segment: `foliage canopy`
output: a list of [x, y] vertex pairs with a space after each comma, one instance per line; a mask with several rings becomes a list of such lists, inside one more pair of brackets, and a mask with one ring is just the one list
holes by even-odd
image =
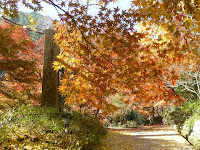
[[[57, 57], [58, 61], [54, 62], [54, 67], [57, 71], [64, 68], [65, 74], [62, 80], [62, 84], [59, 88], [60, 93], [67, 96], [66, 101], [68, 103], [84, 104], [88, 106], [92, 106], [96, 108], [111, 111], [114, 107], [105, 99], [110, 95], [123, 91], [127, 98], [123, 101], [133, 101], [143, 105], [164, 100], [168, 102], [180, 102], [183, 100], [175, 94], [173, 89], [168, 85], [175, 85], [181, 72], [180, 69], [184, 66], [191, 66], [186, 69], [194, 70], [193, 66], [199, 64], [199, 40], [199, 32], [200, 28], [199, 21], [200, 16], [199, 5], [200, 1], [194, 0], [139, 0], [134, 0], [129, 10], [122, 11], [118, 8], [110, 9], [107, 4], [112, 4], [113, 0], [98, 0], [98, 15], [92, 15], [88, 13], [88, 7], [91, 7], [89, 0], [85, 3], [73, 0], [68, 2], [62, 1], [54, 1], [50, 0], [45, 2], [56, 7], [63, 12], [60, 16], [60, 21], [54, 21], [56, 33], [53, 40], [59, 45], [61, 52]], [[17, 16], [18, 1], [11, 2], [3, 2], [2, 8], [4, 13], [13, 17]], [[31, 2], [27, 1], [23, 1], [24, 5], [36, 11], [41, 10], [41, 6], [39, 1], [36, 0]]]

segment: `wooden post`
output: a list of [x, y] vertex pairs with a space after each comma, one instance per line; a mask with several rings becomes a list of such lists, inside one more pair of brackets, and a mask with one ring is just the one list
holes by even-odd
[[52, 66], [53, 62], [56, 60], [56, 56], [59, 54], [59, 48], [53, 41], [54, 30], [50, 29], [46, 29], [48, 30], [45, 30], [45, 39], [44, 58], [43, 74], [42, 89], [42, 100], [41, 105], [43, 106], [58, 107], [58, 96], [59, 98], [58, 89], [59, 81], [58, 72], [54, 71], [53, 67]]

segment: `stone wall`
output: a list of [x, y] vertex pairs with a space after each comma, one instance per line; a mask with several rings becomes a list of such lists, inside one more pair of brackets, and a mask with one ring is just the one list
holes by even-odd
[[187, 141], [188, 139], [188, 143], [189, 142], [194, 146], [196, 150], [200, 150], [200, 119], [199, 119], [197, 120], [196, 120], [192, 122], [190, 122], [186, 121], [182, 128], [179, 132], [182, 136], [186, 138]]

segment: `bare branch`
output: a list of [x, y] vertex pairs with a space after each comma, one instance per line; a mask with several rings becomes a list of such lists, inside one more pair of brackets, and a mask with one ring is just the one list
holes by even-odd
[[198, 78], [199, 77], [195, 76], [196, 84], [197, 82], [198, 93], [200, 93], [200, 89], [199, 85]]
[[198, 97], [200, 100], [200, 95], [194, 90], [190, 89], [187, 85], [182, 84], [182, 86], [184, 86], [186, 90], [191, 91], [189, 92], [195, 93]]

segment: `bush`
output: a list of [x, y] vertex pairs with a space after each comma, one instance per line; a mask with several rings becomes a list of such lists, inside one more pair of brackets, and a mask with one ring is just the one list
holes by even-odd
[[166, 124], [175, 125], [173, 124], [177, 125], [179, 130], [181, 129], [185, 121], [191, 116], [195, 113], [199, 113], [200, 108], [199, 106], [200, 102], [199, 101], [195, 101], [193, 102], [188, 102], [184, 103], [180, 106], [173, 106], [165, 110], [163, 114], [163, 120], [165, 124]]
[[195, 113], [187, 119], [184, 123], [182, 128], [181, 133], [185, 138], [189, 138], [188, 137], [191, 133], [193, 130], [194, 123], [195, 121], [200, 119], [200, 115], [196, 113]]
[[126, 123], [125, 118], [125, 114], [115, 114], [115, 115], [112, 119], [116, 126], [118, 125], [119, 122], [121, 126], [122, 125], [125, 123]]
[[99, 120], [93, 117], [88, 114], [82, 114], [77, 112], [73, 112], [72, 115], [73, 118], [70, 123], [71, 130], [77, 137], [78, 142], [79, 140], [79, 145], [81, 145], [82, 149], [87, 150], [91, 150], [96, 148], [100, 143], [100, 139], [104, 137], [106, 135], [107, 131], [100, 122]]
[[58, 109], [47, 107], [32, 107], [23, 105], [23, 106], [18, 107], [7, 112], [0, 112], [0, 149], [61, 149], [91, 149], [99, 144], [100, 138], [107, 132], [100, 123], [99, 121], [88, 115], [84, 115], [75, 112], [71, 114], [72, 118], [68, 121], [70, 122], [69, 127], [66, 128], [65, 119], [59, 112]]
[[146, 122], [146, 117], [145, 116], [141, 114], [136, 111], [132, 110], [131, 110], [127, 112], [125, 116], [125, 119], [128, 121], [134, 121], [138, 124], [136, 125], [144, 125]]

